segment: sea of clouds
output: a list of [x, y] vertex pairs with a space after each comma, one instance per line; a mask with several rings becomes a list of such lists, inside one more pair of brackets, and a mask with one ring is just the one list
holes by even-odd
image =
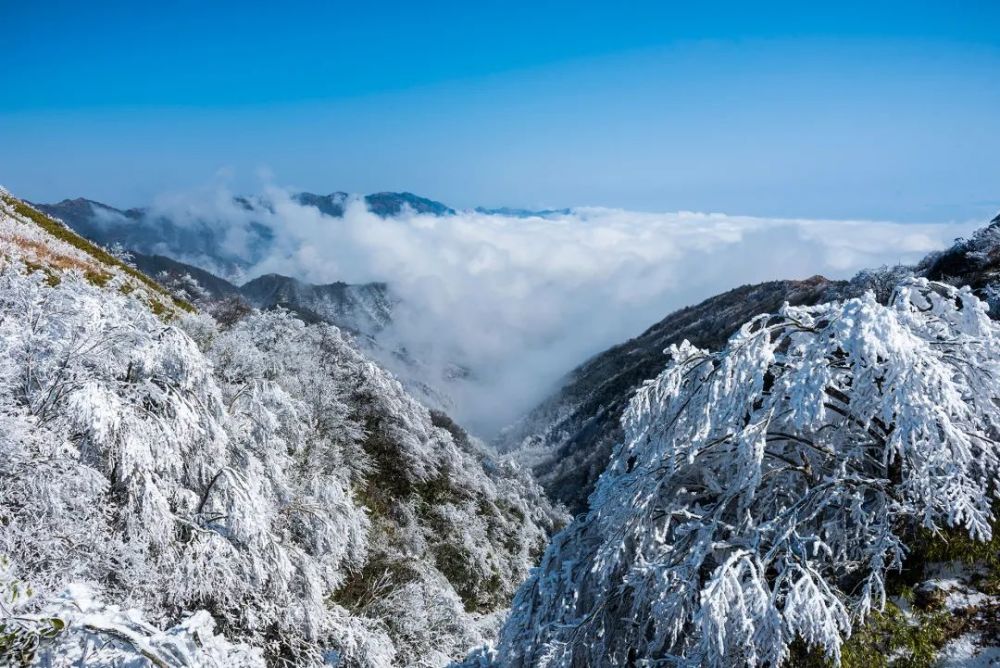
[[[798, 279], [820, 274], [832, 278], [848, 278], [862, 268], [916, 262], [929, 252], [943, 248], [983, 223], [902, 224], [881, 221], [781, 219], [694, 212], [652, 213], [603, 208], [576, 208], [565, 214], [516, 217], [465, 211], [444, 218], [407, 212], [393, 219], [372, 215], [358, 197], [350, 200], [343, 218], [332, 218], [297, 203], [287, 189], [269, 187], [258, 198], [267, 205], [249, 211], [223, 189], [159, 200], [153, 210], [176, 219], [212, 220], [222, 227], [231, 252], [249, 257], [254, 235], [249, 223], [262, 223], [274, 230], [274, 238], [263, 257], [256, 258], [245, 278], [275, 272], [316, 283], [386, 281], [401, 302], [394, 313], [394, 325], [379, 336], [387, 350], [402, 345], [432, 370], [425, 380], [452, 398], [455, 418], [487, 438], [551, 393], [563, 375], [595, 353], [638, 334], [674, 310], [739, 285], [774, 279]], [[455, 365], [467, 367], [472, 375], [464, 381], [442, 380], [440, 371]]]

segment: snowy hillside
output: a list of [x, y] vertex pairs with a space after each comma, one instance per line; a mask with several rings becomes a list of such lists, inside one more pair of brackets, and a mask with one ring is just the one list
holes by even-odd
[[430, 410], [366, 355], [375, 349], [363, 329], [386, 327], [393, 309], [386, 292], [341, 284], [314, 286], [268, 275], [241, 287], [163, 256], [139, 256], [163, 284], [135, 270], [127, 253], [94, 245], [5, 192], [0, 202], [0, 662], [32, 666], [443, 666], [456, 661], [471, 666], [789, 665], [812, 666], [965, 665], [1000, 655], [1000, 536], [994, 535], [1000, 429], [1000, 327], [997, 323], [998, 223], [915, 266], [863, 272], [852, 281], [781, 281], [741, 287], [672, 314], [637, 337], [580, 365], [560, 392], [504, 435], [513, 455], [535, 467], [551, 495], [582, 512], [571, 523], [526, 471], [489, 450], [441, 412]]
[[977, 231], [967, 239], [960, 239], [951, 247], [942, 252], [929, 255], [918, 268], [919, 272], [929, 278], [961, 285], [969, 285], [989, 299], [995, 300], [1000, 282], [1000, 214], [985, 227]]
[[454, 407], [451, 391], [461, 392], [460, 382], [468, 377], [468, 370], [456, 365], [448, 365], [440, 370], [432, 369], [417, 358], [392, 336], [379, 337], [392, 323], [393, 310], [400, 302], [385, 283], [347, 284], [340, 282], [322, 285], [309, 284], [290, 277], [274, 274], [265, 275], [237, 286], [204, 270], [158, 255], [146, 255], [135, 253], [133, 257], [136, 266], [154, 276], [174, 293], [218, 315], [220, 310], [246, 310], [252, 307], [264, 310], [284, 309], [305, 322], [333, 324], [351, 337], [358, 348], [396, 376], [408, 391], [426, 406], [446, 412]]
[[253, 313], [224, 326], [170, 298], [151, 280], [4, 192], [0, 206], [0, 547], [0, 598], [3, 614], [0, 654], [31, 665], [150, 665], [163, 666], [319, 665], [325, 661], [347, 666], [443, 665], [493, 637], [498, 618], [562, 518], [525, 473], [488, 453], [445, 416], [427, 411], [329, 324], [307, 324], [283, 312]]

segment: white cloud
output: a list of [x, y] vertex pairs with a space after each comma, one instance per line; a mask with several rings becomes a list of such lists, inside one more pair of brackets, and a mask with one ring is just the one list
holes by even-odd
[[[284, 189], [270, 188], [264, 194], [275, 210], [263, 220], [277, 231], [274, 250], [251, 270], [250, 276], [274, 271], [314, 282], [386, 280], [404, 301], [396, 315], [394, 328], [383, 335], [387, 342], [401, 342], [433, 366], [455, 362], [469, 366], [478, 381], [451, 388], [457, 418], [484, 434], [506, 424], [546, 395], [562, 375], [590, 355], [637, 334], [673, 310], [742, 284], [820, 274], [845, 279], [863, 267], [913, 262], [975, 228], [976, 224], [897, 224], [888, 222], [776, 219], [685, 212], [647, 213], [585, 207], [554, 218], [517, 218], [465, 212], [442, 218], [412, 214], [386, 220], [368, 212], [360, 200], [351, 201], [343, 219], [332, 219], [293, 201]], [[246, 212], [233, 212], [233, 222], [246, 222]], [[225, 208], [214, 198], [215, 216]], [[239, 233], [229, 234], [238, 247]]]

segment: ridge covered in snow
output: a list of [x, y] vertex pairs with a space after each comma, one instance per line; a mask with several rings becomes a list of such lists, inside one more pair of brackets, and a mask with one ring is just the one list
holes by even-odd
[[249, 313], [225, 325], [169, 301], [161, 287], [5, 192], [0, 207], [0, 538], [3, 630], [0, 650], [29, 664], [115, 666], [139, 660], [158, 666], [318, 665], [331, 662], [347, 666], [443, 665], [491, 638], [502, 610], [562, 518], [526, 473], [492, 454], [442, 414], [430, 413], [330, 324], [307, 324], [284, 312]]

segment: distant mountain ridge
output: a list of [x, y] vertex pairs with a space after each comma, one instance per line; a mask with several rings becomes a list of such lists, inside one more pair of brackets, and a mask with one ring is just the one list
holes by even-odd
[[[79, 234], [104, 245], [119, 243], [134, 252], [189, 260], [216, 273], [232, 274], [258, 260], [274, 238], [274, 233], [265, 222], [251, 220], [247, 225], [250, 237], [247, 249], [250, 257], [243, 257], [229, 250], [217, 224], [208, 217], [191, 216], [182, 222], [148, 207], [120, 209], [98, 201], [79, 197], [52, 203], [31, 203], [46, 214], [62, 220]], [[359, 197], [371, 213], [386, 218], [398, 216], [408, 211], [419, 215], [448, 216], [457, 214], [456, 209], [439, 201], [408, 192], [384, 191]], [[354, 196], [342, 190], [323, 195], [303, 191], [291, 195], [292, 200], [304, 206], [314, 207], [323, 214], [335, 218], [342, 218]], [[573, 211], [568, 208], [537, 210], [505, 206], [496, 208], [478, 207], [474, 209], [477, 213], [513, 217], [548, 217], [568, 215]], [[232, 202], [247, 213], [273, 214], [273, 205], [266, 198], [235, 196]]]
[[[391, 217], [399, 215], [407, 208], [416, 213], [440, 216], [456, 214], [455, 210], [443, 203], [407, 192], [380, 192], [364, 196], [363, 199], [370, 212], [383, 217]], [[294, 194], [293, 198], [300, 204], [317, 207], [324, 214], [335, 217], [342, 217], [351, 194], [342, 191], [337, 191], [324, 196], [306, 192]]]
[[[213, 276], [198, 280], [205, 287], [219, 277], [232, 280], [267, 256], [277, 238], [267, 219], [275, 214], [274, 204], [265, 197], [233, 196], [232, 201], [240, 219], [235, 238], [230, 238], [232, 224], [218, 213], [195, 211], [167, 213], [152, 207], [117, 208], [101, 202], [81, 197], [50, 203], [32, 203], [37, 209], [66, 223], [71, 229], [92, 241], [108, 247], [118, 243], [132, 253], [158, 259], [141, 261], [164, 264], [165, 257], [208, 272]], [[408, 213], [441, 217], [456, 215], [457, 210], [439, 201], [408, 192], [378, 192], [359, 197], [340, 190], [324, 195], [302, 191], [291, 195], [293, 201], [303, 206], [311, 207], [332, 218], [342, 218], [351, 202], [361, 200], [371, 213], [384, 218], [396, 217]], [[563, 216], [572, 213], [570, 208], [534, 210], [512, 207], [476, 207], [475, 213], [521, 218]], [[219, 289], [230, 293], [234, 291], [219, 285]]]
[[290, 277], [274, 274], [267, 274], [249, 281], [239, 288], [240, 293], [254, 306], [266, 310], [277, 307], [283, 307], [300, 314], [308, 321], [310, 314], [315, 319], [334, 324], [357, 335], [373, 336], [390, 324], [394, 300], [385, 283], [376, 282], [356, 285], [339, 282], [322, 285], [309, 284]]
[[390, 324], [393, 300], [385, 283], [348, 284], [341, 282], [316, 285], [278, 274], [268, 274], [258, 277], [239, 286], [202, 269], [164, 256], [137, 253], [131, 258], [136, 267], [148, 275], [162, 278], [169, 283], [175, 282], [187, 275], [195, 280], [208, 299], [217, 300], [236, 297], [245, 300], [249, 305], [265, 311], [280, 307], [293, 312], [306, 322], [325, 322], [336, 325], [356, 336], [370, 337]]
[[[275, 234], [266, 224], [251, 220], [246, 227], [248, 234], [247, 255], [242, 256], [229, 250], [225, 234], [211, 219], [196, 218], [182, 222], [139, 208], [121, 210], [88, 198], [64, 199], [56, 204], [36, 204], [38, 209], [65, 222], [70, 228], [90, 240], [107, 247], [119, 244], [132, 253], [135, 264], [148, 275], [157, 276], [164, 272], [174, 280], [186, 275], [194, 278], [213, 300], [239, 296], [255, 307], [267, 310], [280, 306], [294, 312], [307, 321], [322, 321], [334, 324], [360, 337], [370, 339], [390, 324], [393, 301], [386, 284], [377, 282], [355, 285], [339, 282], [322, 285], [309, 284], [294, 277], [271, 274], [257, 277], [242, 286], [230, 279], [263, 257]], [[398, 216], [405, 211], [438, 216], [453, 215], [455, 210], [439, 202], [410, 193], [379, 192], [362, 197], [371, 212], [382, 217]], [[292, 196], [298, 203], [319, 209], [325, 216], [342, 217], [351, 196], [340, 191], [325, 195], [303, 192]], [[270, 212], [270, 202], [257, 198], [235, 197], [233, 201], [245, 212]]]
[[537, 210], [504, 206], [504, 207], [489, 208], [485, 207], [476, 207], [475, 211], [482, 214], [503, 216], [520, 218], [564, 216], [572, 213], [572, 208], [548, 209]]
[[[236, 243], [226, 235], [228, 230], [209, 214], [190, 213], [183, 216], [168, 215], [150, 208], [119, 209], [100, 202], [84, 198], [66, 199], [53, 204], [33, 203], [39, 210], [63, 221], [73, 230], [91, 240], [106, 246], [118, 243], [131, 251], [149, 255], [160, 255], [187, 262], [216, 274], [233, 276], [265, 257], [275, 239], [275, 234], [267, 222], [267, 217], [273, 214], [273, 204], [265, 198], [236, 196], [232, 201], [249, 219], [241, 223], [243, 227]], [[407, 192], [380, 192], [361, 197], [370, 212], [381, 217], [393, 217], [411, 211], [417, 214], [440, 216], [454, 215], [456, 211], [443, 203]], [[352, 195], [338, 191], [325, 195], [302, 192], [291, 195], [295, 202], [317, 209], [326, 216], [342, 218]]]

